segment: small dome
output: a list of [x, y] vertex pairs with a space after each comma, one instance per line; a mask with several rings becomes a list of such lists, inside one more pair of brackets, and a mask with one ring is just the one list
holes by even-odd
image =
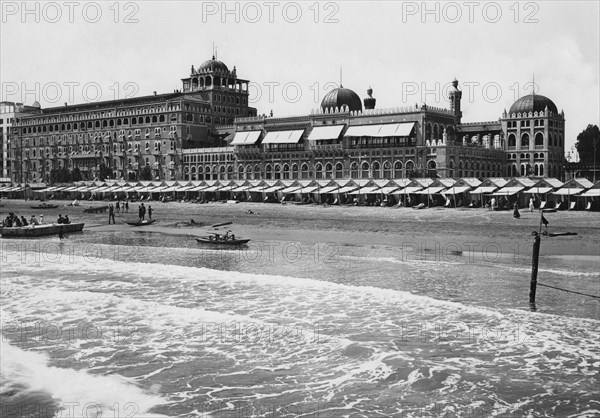
[[227, 66], [222, 62], [218, 60], [217, 61], [213, 55], [212, 59], [208, 60], [204, 62], [198, 67], [197, 72], [212, 72], [210, 71], [219, 72], [223, 72], [228, 73], [229, 71]]
[[327, 93], [321, 103], [321, 108], [326, 109], [333, 109], [338, 108], [341, 110], [345, 105], [351, 111], [362, 111], [362, 103], [360, 97], [352, 90], [340, 87]]
[[32, 105], [32, 107], [39, 108], [41, 108], [41, 106], [39, 102], [37, 101], [35, 101]]
[[509, 114], [518, 113], [522, 113], [537, 112], [544, 111], [546, 107], [552, 112], [557, 113], [557, 108], [552, 100], [542, 95], [536, 94], [529, 94], [531, 95], [524, 96], [520, 98], [510, 107]]

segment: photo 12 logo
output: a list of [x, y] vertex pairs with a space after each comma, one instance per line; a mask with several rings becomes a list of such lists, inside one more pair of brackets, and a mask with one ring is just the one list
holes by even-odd
[[402, 3], [402, 23], [418, 22], [425, 23], [473, 23], [478, 22], [497, 23], [504, 19], [517, 23], [539, 23], [538, 17], [539, 7], [538, 2], [483, 2], [473, 1], [457, 2], [423, 1], [419, 2], [406, 1]]
[[82, 22], [95, 24], [104, 21], [119, 23], [138, 23], [139, 2], [82, 2], [76, 1], [54, 2], [45, 2], [35, 1], [31, 2], [1, 1], [1, 20], [2, 24], [13, 23], [71, 23]]
[[275, 1], [255, 2], [235, 2], [202, 2], [202, 23], [216, 22], [223, 23], [277, 23], [281, 22], [294, 24], [303, 21], [310, 21], [314, 23], [339, 23], [338, 17], [339, 7], [338, 2], [279, 2]]

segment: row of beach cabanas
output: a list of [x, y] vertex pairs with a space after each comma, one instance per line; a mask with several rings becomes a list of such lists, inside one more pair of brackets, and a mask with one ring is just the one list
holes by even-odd
[[[417, 179], [329, 179], [307, 180], [229, 180], [195, 181], [181, 180], [165, 181], [109, 182], [97, 181], [33, 189], [29, 192], [44, 198], [70, 198], [108, 200], [124, 198], [137, 199], [199, 200], [204, 201], [224, 200], [280, 202], [291, 201], [309, 203], [389, 205], [398, 204], [408, 206], [423, 204], [427, 206], [485, 206], [493, 197], [498, 202], [514, 205], [516, 201], [520, 207], [526, 207], [532, 197], [537, 207], [560, 206], [564, 204], [570, 209], [589, 208], [595, 205], [600, 197], [600, 181], [594, 184], [585, 178], [574, 178], [565, 183], [553, 178], [489, 178], [482, 180], [475, 178], [452, 179], [448, 178], [421, 178]], [[22, 184], [0, 187], [0, 194], [10, 197], [21, 196], [27, 190]]]

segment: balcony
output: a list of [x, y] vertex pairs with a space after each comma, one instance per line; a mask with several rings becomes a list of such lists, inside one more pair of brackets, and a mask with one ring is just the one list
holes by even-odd
[[309, 147], [310, 150], [342, 150], [344, 145], [340, 144], [326, 144], [316, 145], [310, 144]]

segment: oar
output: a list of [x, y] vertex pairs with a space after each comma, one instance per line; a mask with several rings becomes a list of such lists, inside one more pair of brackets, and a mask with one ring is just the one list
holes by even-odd
[[212, 228], [216, 228], [222, 226], [230, 225], [233, 223], [231, 222], [226, 222], [224, 223], [216, 224], [211, 226]]

